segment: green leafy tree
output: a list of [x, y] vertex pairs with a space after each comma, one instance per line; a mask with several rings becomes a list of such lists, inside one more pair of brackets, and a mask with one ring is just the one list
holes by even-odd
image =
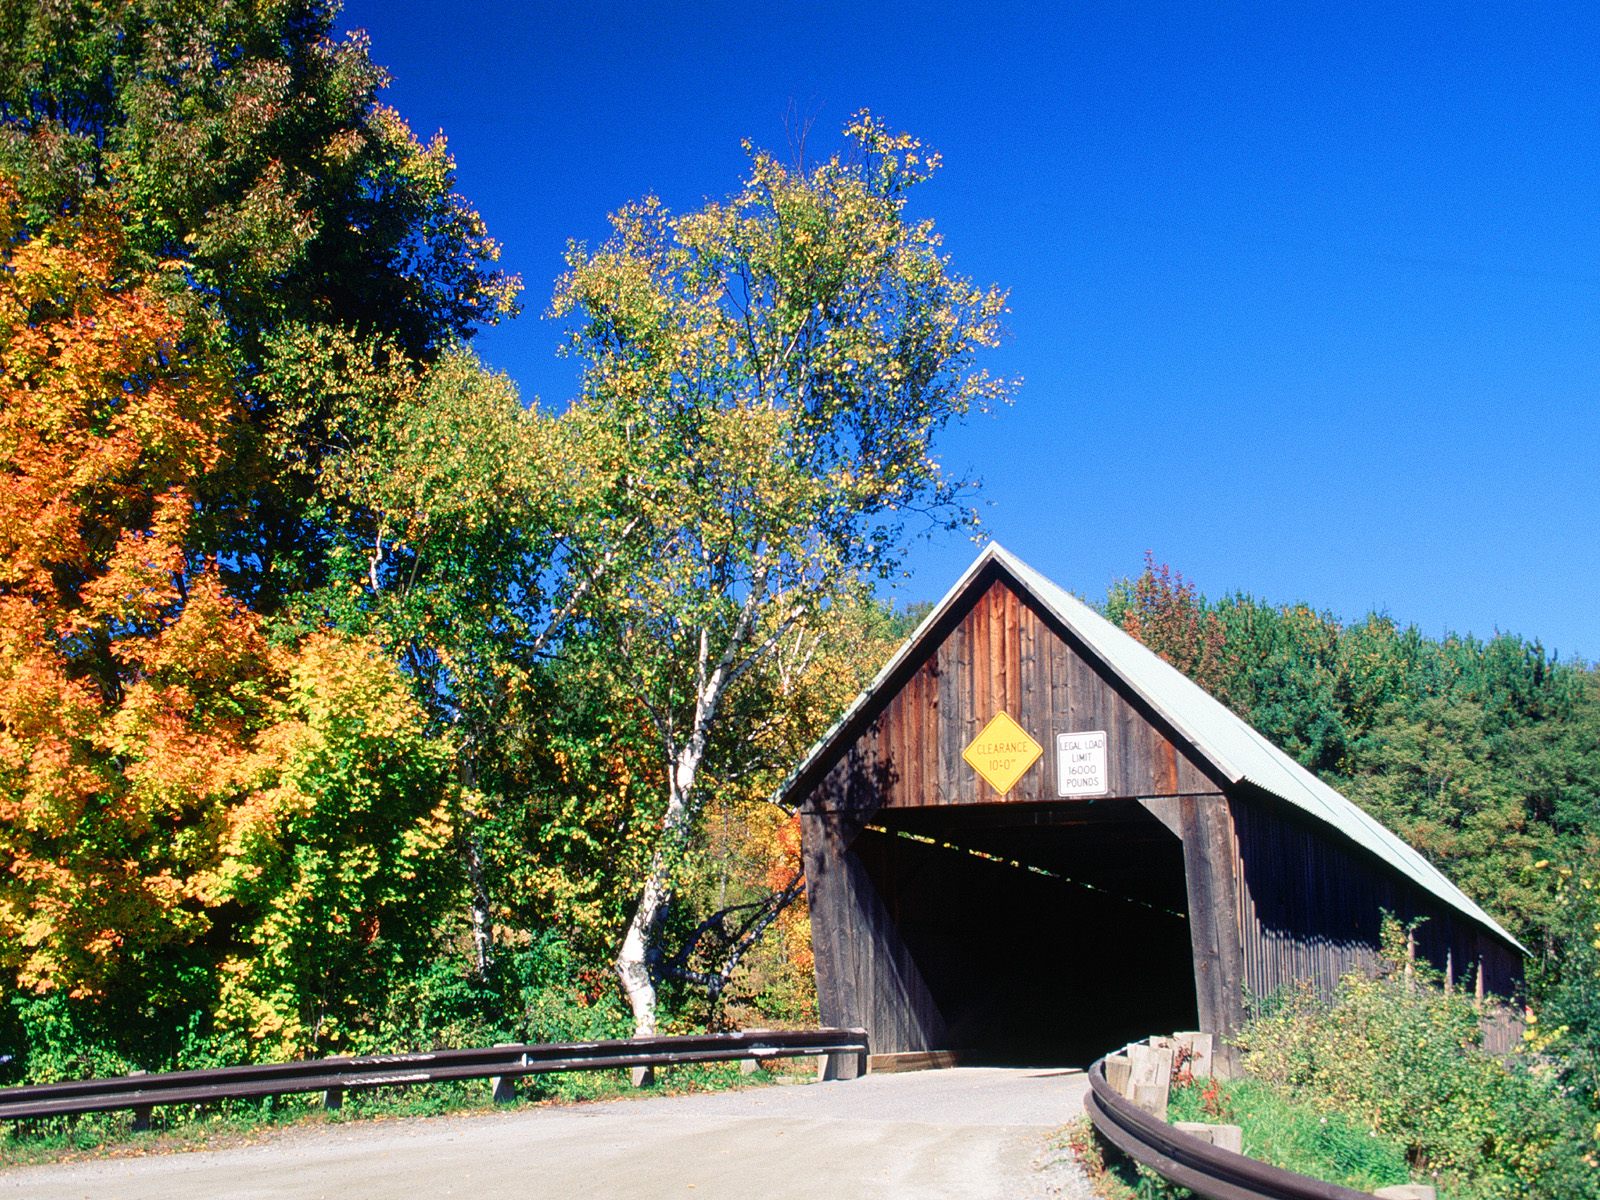
[[439, 916], [453, 897], [451, 746], [427, 733], [427, 717], [394, 664], [372, 643], [322, 633], [307, 640], [288, 667], [286, 686], [259, 741], [250, 797], [229, 813], [221, 860], [210, 889], [219, 903], [238, 905], [250, 915], [221, 971], [218, 1024], [237, 1038], [248, 1053], [290, 1057], [357, 1047], [391, 982], [430, 951]]
[[998, 341], [1004, 296], [952, 273], [931, 224], [907, 215], [907, 193], [938, 165], [917, 143], [862, 114], [846, 130], [854, 152], [803, 170], [754, 152], [749, 177], [736, 196], [677, 217], [649, 198], [616, 214], [611, 241], [594, 251], [574, 245], [553, 307], [574, 322], [571, 347], [584, 366], [582, 397], [564, 419], [579, 432], [596, 474], [610, 485], [600, 520], [575, 541], [571, 560], [585, 594], [579, 636], [593, 640], [612, 669], [617, 698], [645, 712], [654, 735], [651, 769], [665, 800], [650, 857], [615, 965], [642, 1035], [656, 1028], [655, 963], [662, 924], [707, 797], [706, 780], [743, 776], [759, 743], [726, 717], [746, 693], [775, 687], [774, 652], [789, 636], [818, 628], [829, 608], [896, 572], [909, 535], [923, 529], [967, 526], [962, 481], [945, 474], [931, 453], [934, 436], [949, 422], [1007, 397], [1009, 385], [973, 367], [975, 354]]
[[[518, 283], [493, 269], [498, 250], [476, 213], [453, 190], [453, 165], [442, 139], [423, 144], [377, 96], [387, 77], [370, 59], [363, 35], [335, 36], [337, 5], [326, 0], [173, 4], [158, 0], [86, 0], [60, 5], [0, 0], [0, 166], [18, 178], [31, 229], [41, 230], [62, 213], [108, 212], [120, 223], [125, 270], [152, 276], [205, 317], [193, 334], [220, 344], [245, 412], [228, 467], [201, 496], [192, 552], [220, 553], [231, 589], [262, 613], [274, 612], [287, 594], [323, 578], [322, 538], [315, 508], [317, 469], [384, 395], [294, 386], [309, 372], [338, 381], [351, 363], [382, 359], [413, 367], [511, 309]], [[308, 470], [284, 471], [285, 458], [298, 459]]]
[[1434, 640], [1377, 613], [1349, 625], [1305, 605], [1271, 605], [1244, 594], [1209, 602], [1179, 577], [1148, 561], [1144, 574], [1113, 589], [1106, 611], [1307, 766], [1325, 777], [1418, 848], [1547, 960], [1564, 953], [1557, 898], [1550, 873], [1534, 869], [1537, 861], [1578, 862], [1600, 850], [1600, 677], [1585, 664], [1552, 661], [1538, 643], [1503, 634], [1486, 641], [1456, 635]]

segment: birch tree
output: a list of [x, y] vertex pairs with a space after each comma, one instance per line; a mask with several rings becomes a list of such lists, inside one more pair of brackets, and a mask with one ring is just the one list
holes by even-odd
[[[937, 156], [863, 112], [845, 128], [848, 150], [811, 167], [789, 165], [751, 147], [748, 176], [736, 195], [677, 216], [651, 196], [613, 215], [611, 238], [597, 250], [574, 244], [552, 308], [571, 322], [570, 351], [582, 362], [582, 394], [565, 417], [608, 485], [608, 521], [591, 523], [573, 559], [584, 594], [576, 635], [599, 640], [621, 695], [650, 713], [663, 803], [648, 866], [614, 964], [640, 1036], [656, 1031], [660, 931], [709, 794], [749, 768], [760, 747], [748, 728], [726, 719], [740, 693], [775, 686], [774, 654], [794, 633], [818, 629], [832, 606], [898, 574], [909, 539], [923, 532], [972, 526], [967, 481], [944, 470], [932, 452], [935, 438], [949, 423], [1007, 399], [1013, 384], [974, 365], [999, 340], [1006, 295], [953, 272], [932, 223], [907, 213], [907, 194], [937, 169]], [[585, 561], [609, 567], [598, 577], [581, 573]]]

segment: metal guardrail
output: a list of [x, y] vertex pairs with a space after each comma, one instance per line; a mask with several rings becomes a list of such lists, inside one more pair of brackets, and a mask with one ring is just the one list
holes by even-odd
[[132, 1109], [138, 1126], [146, 1120], [153, 1105], [202, 1103], [321, 1091], [329, 1108], [338, 1107], [345, 1090], [493, 1078], [496, 1099], [509, 1098], [509, 1081], [517, 1077], [547, 1072], [661, 1066], [689, 1063], [834, 1054], [854, 1054], [862, 1070], [869, 1047], [865, 1029], [827, 1029], [800, 1031], [761, 1031], [549, 1044], [510, 1044], [491, 1047], [406, 1054], [349, 1056], [292, 1062], [149, 1074], [0, 1088], [0, 1121]]
[[1133, 1104], [1107, 1083], [1104, 1057], [1091, 1065], [1088, 1075], [1091, 1090], [1084, 1103], [1096, 1130], [1119, 1150], [1173, 1182], [1211, 1200], [1372, 1200], [1369, 1194], [1311, 1178], [1216, 1147], [1178, 1129]]

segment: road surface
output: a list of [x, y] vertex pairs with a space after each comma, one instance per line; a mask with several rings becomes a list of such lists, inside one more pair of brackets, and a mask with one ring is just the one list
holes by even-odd
[[264, 1141], [234, 1148], [20, 1168], [0, 1172], [0, 1196], [47, 1200], [389, 1200], [660, 1200], [1033, 1200], [1049, 1196], [1075, 1200], [1089, 1194], [1075, 1168], [1047, 1148], [1054, 1132], [1081, 1113], [1086, 1081], [1081, 1071], [959, 1068], [818, 1084], [764, 1087], [715, 1094], [641, 1098], [460, 1116], [342, 1123], [287, 1130]]

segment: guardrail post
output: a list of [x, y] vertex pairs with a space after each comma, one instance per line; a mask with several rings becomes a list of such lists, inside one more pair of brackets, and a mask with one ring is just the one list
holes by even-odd
[[[515, 1102], [515, 1076], [503, 1075], [495, 1075], [490, 1077], [492, 1103], [499, 1104]], [[516, 1043], [496, 1043], [496, 1048], [516, 1046]], [[526, 1054], [521, 1057], [522, 1064], [526, 1066]]]
[[868, 1072], [868, 1053], [864, 1050], [835, 1052], [821, 1056], [819, 1067], [819, 1080], [825, 1081], [836, 1080], [850, 1080], [865, 1076]]
[[325, 1111], [337, 1111], [341, 1109], [344, 1089], [340, 1087], [333, 1087], [325, 1090], [323, 1094], [323, 1107]]
[[[149, 1105], [142, 1105], [133, 1107], [132, 1130], [136, 1132], [147, 1132], [150, 1128], [153, 1106]], [[142, 1070], [129, 1071], [130, 1076], [141, 1076], [148, 1073]]]

